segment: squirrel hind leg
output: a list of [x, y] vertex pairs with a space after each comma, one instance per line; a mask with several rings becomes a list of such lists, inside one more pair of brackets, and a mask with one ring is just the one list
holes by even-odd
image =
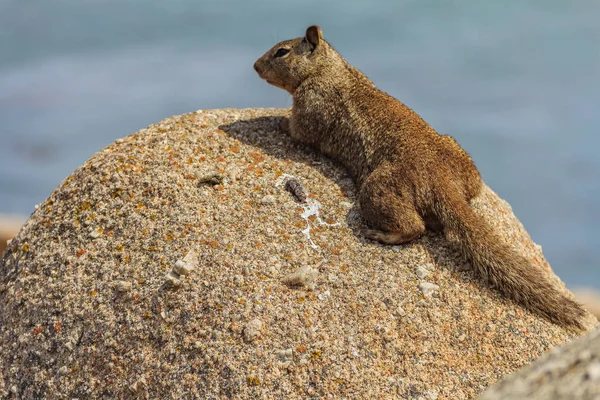
[[366, 229], [362, 232], [366, 238], [377, 241], [384, 244], [395, 245], [407, 243], [412, 241], [420, 236], [424, 231], [402, 232], [389, 232], [377, 230], [370, 229]]
[[363, 218], [371, 229], [362, 231], [367, 238], [386, 244], [400, 244], [409, 242], [417, 238], [425, 232], [426, 228], [424, 220], [416, 209], [411, 195], [403, 195], [403, 187], [400, 182], [390, 179], [380, 171], [376, 171], [362, 185], [359, 195], [359, 201]]

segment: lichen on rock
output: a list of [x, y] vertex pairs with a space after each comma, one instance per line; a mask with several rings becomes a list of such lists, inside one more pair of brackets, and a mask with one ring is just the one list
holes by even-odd
[[[344, 171], [327, 159], [296, 143], [279, 131], [279, 123], [288, 110], [264, 109], [223, 109], [172, 117], [116, 142], [98, 153], [68, 177], [31, 216], [0, 260], [0, 395], [22, 398], [115, 398], [136, 395], [154, 398], [289, 398], [326, 397], [345, 398], [406, 397], [471, 398], [506, 374], [523, 366], [551, 347], [570, 339], [569, 333], [506, 300], [481, 282], [451, 244], [439, 235], [428, 234], [408, 245], [389, 247], [366, 240], [360, 233], [362, 223], [353, 184]], [[505, 238], [564, 289], [505, 202], [487, 188], [472, 206]], [[305, 210], [277, 180], [286, 173], [297, 178], [320, 206], [318, 215], [303, 216]], [[310, 271], [310, 287], [284, 283], [296, 271]], [[435, 290], [424, 295], [417, 267], [430, 265], [426, 278]], [[310, 224], [311, 244], [303, 230]]]

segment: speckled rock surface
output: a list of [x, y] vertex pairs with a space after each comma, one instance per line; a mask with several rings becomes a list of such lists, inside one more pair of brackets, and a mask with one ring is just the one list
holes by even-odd
[[[342, 170], [314, 152], [297, 145], [277, 129], [283, 109], [225, 110], [199, 112], [173, 117], [120, 140], [95, 155], [61, 184], [30, 218], [0, 260], [0, 393], [6, 398], [111, 398], [128, 397], [171, 398], [392, 398], [453, 399], [472, 398], [501, 377], [525, 365], [550, 348], [570, 339], [569, 333], [533, 315], [489, 290], [459, 257], [453, 245], [438, 235], [426, 235], [411, 245], [388, 247], [363, 239], [353, 184]], [[473, 206], [508, 240], [539, 265], [540, 274], [552, 274], [538, 246], [532, 243], [508, 205], [487, 188]], [[289, 190], [286, 179], [295, 179], [308, 195], [305, 205], [297, 202]]]
[[566, 345], [554, 349], [534, 363], [511, 375], [489, 389], [481, 396], [479, 400], [507, 400], [518, 399], [541, 400], [592, 400], [600, 398], [600, 330], [597, 329], [587, 335]]

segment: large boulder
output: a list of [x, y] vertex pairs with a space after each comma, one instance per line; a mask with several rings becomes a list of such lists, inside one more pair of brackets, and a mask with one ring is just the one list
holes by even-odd
[[[8, 247], [0, 263], [0, 395], [17, 398], [111, 398], [134, 396], [157, 398], [269, 398], [346, 397], [471, 398], [505, 375], [527, 364], [548, 349], [572, 338], [571, 334], [498, 295], [474, 274], [452, 245], [441, 236], [429, 234], [406, 246], [381, 246], [360, 235], [361, 221], [353, 184], [344, 171], [314, 152], [294, 143], [277, 128], [286, 110], [264, 109], [198, 111], [168, 119], [112, 144], [89, 160], [62, 183], [34, 213]], [[560, 290], [565, 290], [508, 206], [486, 187], [473, 206], [499, 233], [539, 267], [540, 274], [550, 276]], [[591, 315], [587, 326], [597, 323]], [[305, 204], [296, 200], [307, 195]]]

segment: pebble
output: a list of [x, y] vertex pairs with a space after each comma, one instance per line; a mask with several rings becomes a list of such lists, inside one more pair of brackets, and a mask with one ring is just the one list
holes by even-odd
[[432, 295], [434, 291], [439, 289], [439, 286], [435, 284], [428, 282], [422, 282], [418, 285], [421, 290], [424, 296], [430, 296]]
[[262, 328], [262, 321], [258, 319], [254, 319], [252, 320], [246, 324], [243, 330], [243, 334], [246, 341], [251, 342], [258, 338], [260, 336], [260, 332]]
[[58, 370], [59, 374], [63, 375], [67, 374], [68, 370], [67, 366], [63, 366]]
[[165, 276], [165, 283], [172, 286], [173, 287], [177, 287], [181, 286], [181, 280], [179, 279], [179, 275], [172, 271]]
[[318, 295], [318, 298], [321, 300], [325, 300], [329, 298], [330, 294], [331, 294], [329, 290], [326, 291]]
[[267, 195], [262, 198], [261, 203], [264, 205], [274, 204], [276, 200], [274, 196], [272, 195]]
[[244, 277], [241, 275], [235, 275], [233, 279], [234, 283], [239, 286], [242, 286], [244, 283]]
[[222, 183], [223, 181], [223, 176], [220, 174], [216, 172], [210, 171], [212, 172], [197, 171], [196, 170], [195, 175], [197, 178], [199, 183], [207, 183], [212, 185], [216, 185]]
[[425, 278], [426, 277], [430, 274], [430, 271], [423, 266], [418, 266], [416, 269], [416, 275], [421, 279]]
[[295, 179], [292, 178], [287, 180], [284, 187], [287, 191], [291, 193], [294, 198], [297, 202], [302, 203], [306, 202], [308, 194], [307, 190]]
[[290, 274], [283, 278], [283, 282], [288, 285], [293, 286], [305, 286], [313, 282], [317, 275], [318, 271], [309, 266], [304, 266], [295, 271], [294, 273]]
[[118, 281], [117, 281], [115, 286], [118, 292], [124, 293], [130, 291], [132, 287], [132, 283], [127, 281], [120, 280]]
[[343, 201], [339, 203], [341, 207], [348, 209], [352, 208], [353, 205], [354, 204], [349, 202]]
[[174, 265], [173, 270], [174, 272], [180, 276], [186, 276], [190, 274], [193, 269], [193, 266], [186, 262], [182, 260], [177, 260]]
[[137, 393], [138, 391], [143, 390], [143, 388], [147, 386], [147, 382], [144, 376], [142, 378], [136, 381], [136, 382], [129, 386], [129, 388], [133, 393]]
[[281, 362], [285, 362], [292, 361], [293, 359], [293, 350], [290, 348], [283, 350], [277, 350], [276, 354], [278, 358]]
[[101, 234], [97, 229], [93, 229], [90, 233], [90, 237], [94, 239], [100, 238]]
[[279, 274], [279, 269], [276, 267], [274, 266], [270, 266], [267, 271], [269, 275], [269, 276], [274, 277]]

